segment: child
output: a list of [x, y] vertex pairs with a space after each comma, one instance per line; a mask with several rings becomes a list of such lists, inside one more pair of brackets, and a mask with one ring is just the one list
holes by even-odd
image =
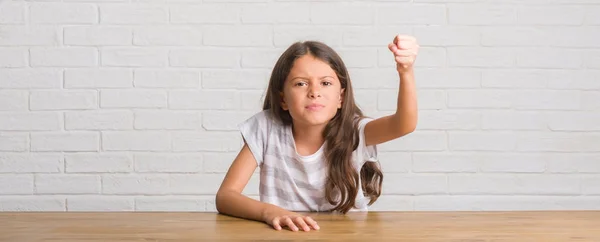
[[[381, 195], [382, 173], [378, 166], [376, 145], [401, 137], [415, 130], [417, 121], [417, 107], [413, 66], [419, 48], [413, 36], [397, 35], [388, 47], [394, 56], [400, 80], [396, 114], [375, 119], [367, 118], [355, 104], [351, 82], [345, 64], [334, 50], [321, 42], [311, 41], [293, 43], [281, 56], [273, 68], [262, 111], [242, 123], [239, 127], [244, 141], [244, 145], [229, 169], [216, 195], [216, 207], [220, 213], [247, 219], [263, 221], [279, 231], [283, 226], [293, 231], [319, 229], [318, 224], [311, 218], [295, 212], [332, 212], [365, 211]], [[260, 202], [241, 194], [256, 167], [260, 167]]]

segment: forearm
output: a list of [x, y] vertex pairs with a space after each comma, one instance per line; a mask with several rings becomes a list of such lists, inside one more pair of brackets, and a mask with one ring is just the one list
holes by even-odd
[[418, 116], [417, 99], [416, 89], [415, 82], [414, 72], [412, 69], [398, 74], [400, 78], [397, 105], [397, 109], [394, 116], [397, 122], [399, 130], [403, 133], [412, 132], [416, 128]]
[[278, 211], [283, 210], [283, 209], [274, 205], [261, 202], [234, 191], [221, 191], [217, 193], [216, 200], [216, 205], [218, 212], [229, 215], [242, 218], [265, 222], [265, 218], [271, 213]]

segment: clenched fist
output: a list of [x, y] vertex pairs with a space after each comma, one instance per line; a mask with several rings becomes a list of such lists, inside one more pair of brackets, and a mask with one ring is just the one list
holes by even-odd
[[419, 46], [415, 37], [407, 35], [396, 35], [392, 43], [388, 44], [388, 47], [393, 54], [397, 65], [396, 66], [398, 72], [403, 73], [412, 69], [418, 53]]

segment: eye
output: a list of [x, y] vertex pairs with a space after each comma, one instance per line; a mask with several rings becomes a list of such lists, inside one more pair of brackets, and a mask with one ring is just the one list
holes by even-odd
[[298, 82], [293, 85], [295, 86], [302, 86], [306, 84], [305, 82]]
[[323, 85], [328, 86], [334, 85], [333, 84], [333, 83], [329, 81], [325, 81], [324, 80]]

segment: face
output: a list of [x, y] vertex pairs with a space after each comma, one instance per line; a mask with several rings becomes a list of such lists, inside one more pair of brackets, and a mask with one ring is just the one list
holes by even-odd
[[282, 100], [281, 106], [284, 110], [288, 110], [293, 119], [295, 124], [312, 125], [320, 125], [325, 124], [331, 120], [335, 115], [338, 109], [342, 107], [343, 91], [341, 84], [335, 72], [327, 63], [320, 60], [311, 55], [304, 55], [296, 60], [284, 84], [284, 91], [280, 93]]

